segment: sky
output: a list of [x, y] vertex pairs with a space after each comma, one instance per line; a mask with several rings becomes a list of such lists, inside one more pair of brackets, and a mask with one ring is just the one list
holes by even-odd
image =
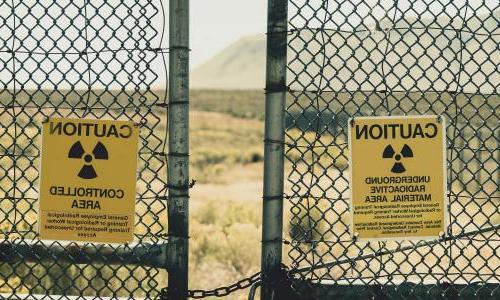
[[[250, 35], [265, 34], [267, 19], [267, 0], [190, 0], [190, 41], [191, 54], [190, 68], [194, 69], [243, 37]], [[25, 0], [29, 5], [18, 5], [15, 14], [23, 18], [23, 26], [17, 25], [16, 32], [18, 47], [21, 39], [29, 50], [34, 47], [41, 52], [53, 49], [53, 38], [57, 39], [58, 48], [65, 49], [70, 46], [69, 41], [75, 41], [76, 51], [85, 46], [81, 28], [86, 26], [78, 5], [70, 5], [70, 3], [83, 3], [82, 1], [66, 0]], [[481, 13], [476, 8], [486, 5], [491, 8], [498, 7], [498, 0], [471, 1], [464, 0], [351, 0], [345, 2], [318, 0], [293, 0], [299, 8], [306, 1], [309, 6], [319, 11], [318, 18], [327, 13], [334, 22], [339, 22], [340, 15], [352, 16], [350, 23], [362, 22], [374, 23], [366, 18], [372, 9], [375, 16], [383, 16], [386, 12], [383, 7], [393, 8], [393, 2], [397, 1], [399, 10], [405, 10], [412, 6], [417, 11], [438, 12], [443, 9], [439, 6], [440, 1], [447, 10], [447, 14], [454, 15], [468, 3], [468, 13]], [[115, 11], [110, 5], [101, 7], [100, 3], [116, 3], [106, 0], [92, 0], [93, 5], [89, 9], [90, 16], [101, 16], [92, 19], [93, 27], [89, 29], [92, 34], [101, 37], [93, 42], [99, 44], [107, 43], [110, 48], [120, 47], [119, 42], [127, 33], [128, 27], [118, 23], [119, 18], [128, 15], [127, 5], [118, 5]], [[52, 88], [55, 81], [58, 88], [68, 88], [70, 83], [79, 86], [86, 83], [75, 76], [63, 77], [61, 72], [51, 72], [51, 80], [47, 80], [46, 71], [54, 70], [53, 59], [42, 59], [40, 55], [33, 58], [20, 55], [24, 70], [17, 66], [16, 75], [20, 82], [25, 82], [27, 87], [35, 86], [30, 78], [35, 78], [37, 82], [44, 82], [44, 88]], [[99, 74], [100, 82], [116, 81], [110, 76], [114, 71], [121, 74], [119, 80], [130, 82], [127, 72], [115, 71], [121, 67], [115, 58], [107, 72], [102, 73], [102, 64], [96, 61], [92, 70], [95, 78]], [[87, 68], [83, 61], [84, 57], [76, 58], [77, 62], [60, 59], [54, 56], [54, 60], [59, 62], [58, 69], [65, 70], [70, 69], [74, 72], [84, 72]], [[166, 73], [162, 63], [159, 61], [149, 66], [158, 76], [153, 84], [155, 88], [165, 87]], [[163, 24], [160, 11], [153, 19], [152, 26], [160, 32]], [[0, 71], [0, 82], [11, 82], [12, 73], [8, 70]], [[3, 24], [0, 28], [0, 36], [6, 37], [13, 36], [10, 27]], [[0, 63], [10, 62], [11, 54], [0, 52]], [[168, 20], [166, 20], [165, 35], [162, 46], [168, 49]], [[111, 27], [116, 28], [119, 39], [111, 39]], [[111, 53], [103, 53], [101, 58], [105, 61], [111, 60]], [[168, 17], [168, 1], [162, 1], [165, 6], [165, 12]], [[65, 16], [56, 18], [57, 26], [49, 26], [56, 16]], [[104, 26], [105, 21], [111, 25], [103, 30], [95, 29]], [[304, 9], [302, 13], [311, 14], [311, 9]], [[138, 76], [142, 71], [137, 69], [133, 76]], [[158, 7], [161, 2], [157, 0], [152, 3]], [[137, 7], [134, 11], [135, 18], [139, 13]], [[63, 33], [61, 27], [71, 29]], [[36, 39], [25, 39], [31, 34]], [[427, 7], [426, 3], [433, 3], [433, 7]], [[35, 23], [37, 17], [41, 18], [40, 23]], [[294, 6], [290, 6], [292, 16]], [[6, 11], [0, 9], [0, 15]], [[64, 33], [65, 39], [59, 38]], [[51, 8], [46, 11], [43, 6]], [[295, 25], [300, 26], [300, 20]], [[127, 54], [121, 53], [122, 58]], [[42, 41], [39, 45], [35, 41]], [[320, 9], [326, 5], [326, 9]], [[154, 11], [151, 7], [149, 12]], [[75, 24], [70, 26], [71, 21]]]
[[264, 34], [266, 30], [267, 10], [267, 0], [191, 0], [190, 6], [191, 20], [191, 64], [191, 68], [198, 66], [215, 55], [221, 50], [240, 39], [244, 36], [258, 34]]
[[[191, 55], [190, 65], [191, 69], [195, 68], [208, 60], [225, 48], [247, 35], [264, 34], [266, 30], [267, 14], [267, 0], [190, 0], [190, 41]], [[53, 47], [53, 38], [57, 39], [57, 45], [64, 51], [70, 47], [69, 40], [78, 40], [74, 47], [82, 47], [81, 32], [73, 29], [84, 27], [83, 18], [77, 4], [71, 6], [72, 0], [31, 0], [25, 5], [19, 5], [15, 13], [27, 23], [16, 28], [22, 39], [26, 36], [33, 35], [36, 39], [28, 39], [23, 42], [31, 51], [33, 47], [42, 52]], [[101, 28], [105, 19], [114, 28], [121, 28], [116, 34], [120, 35], [119, 39], [123, 40], [126, 27], [117, 23], [117, 16], [127, 16], [127, 6], [122, 5], [114, 12], [109, 5], [100, 6], [107, 0], [92, 0], [93, 5], [89, 15], [97, 15], [99, 7], [101, 18], [95, 17], [93, 25], [97, 28]], [[30, 72], [38, 82], [44, 82], [43, 86], [49, 88], [54, 86], [42, 72], [35, 73], [36, 69], [55, 70], [51, 60], [46, 59], [42, 61], [42, 66], [37, 68], [37, 61], [40, 57], [29, 59], [23, 56], [23, 65], [26, 72], [16, 72], [20, 82], [26, 81], [26, 86], [35, 87], [32, 81], [28, 79]], [[156, 88], [163, 88], [165, 84], [166, 73], [160, 59], [149, 67], [159, 76], [152, 85]], [[111, 47], [119, 47], [118, 39], [111, 39], [109, 30], [92, 31], [92, 33], [101, 37]], [[88, 66], [80, 65], [58, 58], [54, 58], [58, 63], [58, 68], [64, 70], [73, 68], [85, 70]], [[156, 40], [152, 40], [153, 44], [159, 41], [163, 24], [161, 9], [152, 20], [152, 26], [159, 31]], [[168, 1], [163, 1], [166, 16], [164, 38], [162, 47], [168, 48]], [[74, 76], [68, 80], [64, 80], [58, 84], [58, 88], [69, 88], [68, 81], [75, 81], [78, 88], [82, 87], [83, 81]], [[12, 34], [10, 27], [0, 23], [0, 37], [9, 37], [9, 46]], [[0, 83], [11, 82], [12, 73], [0, 69]], [[75, 21], [72, 31], [66, 33], [66, 39], [59, 38], [63, 34], [59, 28], [72, 27], [68, 23], [71, 18]], [[67, 17], [56, 18], [57, 26], [44, 25], [53, 21], [53, 16], [61, 16], [63, 8]], [[10, 54], [0, 53], [0, 64], [6, 61], [10, 62]], [[51, 79], [55, 82], [62, 80], [61, 75], [57, 72], [51, 72]], [[99, 74], [104, 83], [113, 80], [108, 73]], [[50, 38], [45, 37], [43, 27], [51, 28], [47, 34]], [[35, 24], [36, 16], [40, 16], [42, 24]], [[103, 60], [110, 59], [109, 54], [103, 54]], [[153, 4], [160, 8], [160, 1], [153, 1]], [[36, 40], [44, 42], [36, 47]], [[134, 9], [134, 16], [138, 16], [138, 10]], [[45, 12], [44, 7], [51, 8]], [[123, 3], [134, 3], [129, 0]], [[0, 17], [4, 13], [0, 9]], [[115, 68], [110, 68], [117, 72]]]

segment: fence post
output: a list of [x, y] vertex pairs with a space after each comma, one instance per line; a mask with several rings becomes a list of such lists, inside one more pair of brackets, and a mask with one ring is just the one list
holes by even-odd
[[189, 0], [169, 0], [169, 68], [170, 72], [169, 85], [169, 107], [168, 114], [169, 136], [168, 171], [168, 190], [169, 194], [168, 203], [168, 225], [169, 243], [167, 267], [169, 272], [168, 281], [168, 292], [167, 299], [172, 300], [187, 299], [188, 283], [188, 218], [189, 212], [188, 208], [189, 192], [189, 113]]
[[273, 281], [277, 280], [276, 275], [281, 267], [282, 257], [283, 222], [283, 191], [284, 169], [284, 135], [285, 125], [284, 118], [286, 98], [287, 37], [287, 24], [288, 0], [269, 0], [268, 4], [267, 55], [266, 80], [266, 102], [265, 135], [264, 179], [263, 200], [262, 254], [261, 259], [262, 283], [261, 299], [271, 299], [275, 291]]

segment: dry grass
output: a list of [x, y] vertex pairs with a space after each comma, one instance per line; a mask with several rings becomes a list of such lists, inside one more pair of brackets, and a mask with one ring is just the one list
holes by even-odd
[[[193, 91], [191, 95], [193, 99], [191, 118], [191, 177], [199, 181], [191, 192], [190, 215], [190, 287], [194, 289], [205, 289], [227, 284], [254, 273], [260, 268], [263, 137], [264, 130], [262, 92]], [[329, 198], [339, 197], [335, 190], [342, 191], [346, 189], [346, 182], [327, 178], [338, 178], [341, 171], [347, 179], [347, 163], [345, 139], [328, 135], [317, 136], [311, 132], [304, 132], [300, 129], [292, 129], [287, 132], [291, 140], [297, 140], [305, 144], [315, 141], [326, 146], [307, 151], [290, 148], [287, 152], [286, 176], [293, 182], [298, 182], [300, 173], [308, 173], [306, 162], [316, 161], [325, 168], [327, 176], [321, 177], [317, 186], [327, 190]], [[498, 200], [498, 167], [491, 158], [483, 167], [483, 178], [492, 178], [482, 186], [473, 185], [474, 175], [480, 165], [475, 160], [466, 165], [472, 174], [466, 174], [464, 179], [472, 182], [465, 188], [477, 197], [496, 196], [496, 200], [479, 202], [473, 206], [467, 197], [453, 203], [451, 213], [457, 224], [464, 225], [468, 231], [478, 227], [499, 223]], [[333, 233], [345, 232], [345, 226], [340, 221], [347, 223], [347, 213], [337, 214], [346, 210], [345, 202], [338, 201], [333, 204], [326, 198], [315, 203], [312, 199], [302, 199], [296, 205], [302, 208], [294, 222], [294, 226], [287, 224], [292, 220], [290, 202], [285, 203], [285, 238], [290, 239], [295, 233], [293, 228], [298, 226], [313, 232], [312, 239], [323, 236], [327, 239], [335, 240]], [[327, 244], [320, 245], [312, 252], [308, 243], [303, 243], [302, 249], [310, 252], [302, 258], [311, 260], [313, 256], [331, 260], [358, 255], [353, 246], [347, 253], [343, 253], [343, 245], [339, 243], [330, 248]], [[484, 266], [484, 260], [476, 255], [497, 258], [493, 253], [499, 246], [494, 242], [475, 251], [469, 246], [461, 257], [453, 257], [458, 264], [465, 265], [468, 259], [478, 266]], [[29, 211], [21, 225], [21, 229], [29, 229], [36, 216], [29, 201], [20, 201], [18, 208]], [[39, 142], [39, 138], [29, 138], [38, 135], [38, 129], [30, 126], [18, 143]], [[0, 292], [6, 292], [9, 288], [1, 283], [2, 279], [14, 285], [21, 284], [19, 278], [12, 276], [8, 278], [0, 278]], [[10, 228], [9, 216], [0, 214], [0, 230], [6, 231]], [[0, 190], [10, 188], [9, 177], [13, 174], [0, 178]], [[0, 145], [10, 145], [14, 141], [7, 135], [0, 135]], [[0, 167], [7, 170], [11, 167], [11, 161], [0, 156]], [[342, 267], [330, 270], [328, 276], [336, 278], [342, 275]], [[3, 200], [0, 211], [12, 211], [12, 202]], [[450, 247], [456, 256], [460, 251], [462, 241]], [[359, 269], [365, 268], [368, 262], [375, 269], [378, 262], [373, 260], [358, 265]], [[242, 292], [226, 299], [244, 299], [246, 292]], [[158, 128], [158, 135], [163, 135], [166, 126], [163, 121]], [[303, 178], [303, 185], [315, 178], [310, 173]], [[308, 211], [307, 206], [317, 203], [317, 210]], [[453, 189], [457, 194], [464, 188], [454, 184]], [[394, 256], [394, 261], [401, 262], [406, 256]], [[422, 258], [419, 254], [414, 252], [412, 262]], [[165, 274], [158, 274], [157, 280], [165, 282]], [[32, 177], [35, 169], [31, 168], [25, 173]], [[287, 248], [283, 258], [290, 264]], [[17, 292], [26, 291], [29, 286], [25, 284]], [[494, 269], [496, 261], [491, 260], [487, 263]], [[140, 206], [139, 213], [149, 209], [145, 206]], [[435, 253], [440, 254], [444, 248], [437, 247]], [[472, 153], [468, 153], [464, 158], [472, 160]], [[286, 181], [286, 189], [291, 190], [291, 183]], [[378, 250], [376, 245], [365, 253]], [[480, 246], [482, 242], [472, 242], [473, 246]], [[446, 259], [441, 262], [448, 265], [452, 262]], [[318, 168], [315, 172], [322, 173], [324, 169]], [[463, 213], [465, 206], [470, 217]], [[34, 191], [30, 191], [30, 196], [36, 197]], [[292, 168], [299, 172], [291, 173]], [[455, 225], [454, 232], [460, 229]], [[397, 271], [409, 271], [403, 268]], [[489, 271], [483, 267], [481, 271]]]
[[202, 183], [216, 182], [220, 182], [223, 172], [235, 166], [261, 162], [263, 159], [263, 148], [262, 144], [263, 136], [263, 123], [255, 120], [237, 118], [221, 113], [194, 111], [191, 115], [191, 150], [192, 154], [191, 159], [191, 177]]

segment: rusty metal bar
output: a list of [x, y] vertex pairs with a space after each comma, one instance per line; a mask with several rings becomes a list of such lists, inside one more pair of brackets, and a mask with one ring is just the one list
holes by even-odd
[[115, 246], [109, 245], [80, 244], [65, 242], [49, 243], [38, 240], [30, 240], [8, 241], [0, 241], [0, 262], [7, 262], [11, 263], [19, 260], [25, 262], [39, 263], [42, 261], [56, 261], [59, 263], [84, 264], [93, 264], [138, 265], [150, 267], [159, 268], [163, 266], [165, 259], [165, 252], [162, 250], [167, 243], [163, 244], [141, 244], [119, 245]]

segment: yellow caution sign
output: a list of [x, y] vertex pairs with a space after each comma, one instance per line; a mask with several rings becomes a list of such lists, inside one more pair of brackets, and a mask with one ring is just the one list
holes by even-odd
[[50, 118], [43, 126], [39, 210], [39, 233], [41, 239], [114, 243], [122, 243], [132, 241], [134, 228], [137, 162], [139, 129], [133, 122], [96, 120]]
[[362, 117], [350, 119], [348, 132], [350, 153], [351, 223], [351, 235], [359, 240], [371, 240], [375, 239], [388, 240], [421, 239], [436, 238], [445, 230], [447, 213], [446, 192], [446, 150], [445, 143], [446, 135], [444, 119], [438, 116], [408, 116], [406, 117]]

